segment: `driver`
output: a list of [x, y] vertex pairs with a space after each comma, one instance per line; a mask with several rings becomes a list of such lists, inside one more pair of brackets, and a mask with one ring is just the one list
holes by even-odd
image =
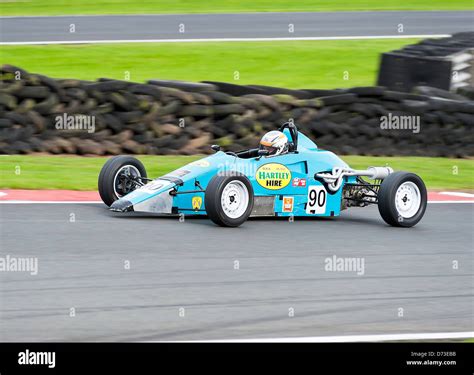
[[289, 149], [289, 142], [287, 137], [284, 133], [280, 131], [275, 130], [267, 133], [263, 136], [260, 142], [260, 148], [268, 151], [269, 152], [268, 156], [275, 156], [287, 153]]

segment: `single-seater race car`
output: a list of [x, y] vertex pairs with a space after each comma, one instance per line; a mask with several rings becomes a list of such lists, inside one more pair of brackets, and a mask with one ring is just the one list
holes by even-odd
[[362, 207], [377, 203], [380, 214], [387, 224], [398, 227], [412, 227], [423, 218], [427, 203], [427, 190], [421, 178], [413, 173], [395, 172], [390, 167], [370, 167], [365, 170], [354, 170], [332, 152], [320, 149], [307, 137], [298, 131], [294, 123], [285, 123], [280, 129], [288, 141], [286, 152], [275, 156], [270, 155], [268, 150], [261, 147], [238, 152], [224, 151], [217, 145], [211, 146], [215, 153], [153, 180], [149, 179], [144, 166], [138, 159], [128, 156], [116, 156], [106, 162], [99, 175], [98, 186], [101, 198], [112, 211], [125, 212], [129, 211], [146, 212], [170, 215], [207, 215], [212, 221], [221, 226], [236, 227], [242, 224], [251, 216], [286, 217], [327, 217], [338, 216], [342, 210], [351, 207]]

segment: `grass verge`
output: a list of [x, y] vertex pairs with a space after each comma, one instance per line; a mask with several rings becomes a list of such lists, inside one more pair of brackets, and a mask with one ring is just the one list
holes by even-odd
[[[102, 157], [48, 156], [39, 155], [17, 156], [0, 156], [0, 188], [27, 189], [58, 189], [81, 190], [97, 190], [97, 177], [106, 158]], [[353, 168], [361, 169], [371, 166], [381, 166], [388, 165], [397, 170], [404, 170], [413, 172], [421, 176], [429, 189], [441, 189], [474, 190], [474, 160], [439, 158], [411, 157], [377, 157], [355, 156], [343, 156], [342, 158]], [[139, 158], [145, 165], [149, 177], [155, 178], [184, 165], [203, 156], [140, 156]]]
[[[118, 79], [125, 79], [128, 73], [130, 80], [139, 82], [154, 78], [194, 81], [210, 80], [228, 82], [239, 84], [259, 84], [295, 88], [325, 88], [348, 87], [375, 84], [380, 53], [398, 49], [405, 45], [416, 43], [418, 39], [378, 39], [372, 40], [301, 41], [261, 42], [233, 42], [155, 43], [79, 45], [19, 46], [2, 46], [2, 62], [21, 67], [31, 72], [44, 74], [57, 78], [70, 78], [92, 80], [102, 77]], [[237, 71], [239, 76], [238, 80], [233, 79]]]
[[246, 12], [333, 11], [399, 10], [443, 10], [472, 9], [472, 2], [468, 0], [412, 0], [408, 1], [392, 0], [354, 0], [349, 2], [344, 0], [300, 0], [296, 1], [286, 0], [231, 0], [227, 1], [215, 0], [198, 1], [194, 0], [147, 0], [143, 1], [121, 0], [76, 0], [72, 1], [62, 0], [8, 0], [1, 3], [1, 15], [33, 15], [94, 14], [139, 14], [162, 13], [223, 13]]

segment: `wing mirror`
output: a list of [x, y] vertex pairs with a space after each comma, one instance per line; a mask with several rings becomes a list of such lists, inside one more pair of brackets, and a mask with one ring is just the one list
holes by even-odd
[[219, 152], [221, 149], [222, 148], [218, 145], [211, 145], [211, 149], [215, 151], [215, 152]]

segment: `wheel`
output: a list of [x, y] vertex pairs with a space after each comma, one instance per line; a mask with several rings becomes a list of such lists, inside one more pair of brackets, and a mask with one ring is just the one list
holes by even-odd
[[232, 227], [236, 227], [245, 222], [250, 215], [253, 208], [254, 193], [250, 182], [246, 176], [240, 174], [236, 174], [232, 176], [221, 176], [217, 175], [213, 177], [206, 188], [205, 197], [205, 205], [208, 216], [213, 222], [221, 226]]
[[378, 193], [378, 206], [380, 214], [385, 222], [393, 226], [402, 227], [411, 227], [418, 223], [424, 215], [427, 204], [427, 191], [424, 183], [420, 177], [412, 173], [402, 172], [396, 172], [391, 174], [383, 180]]
[[109, 159], [103, 166], [99, 175], [98, 184], [99, 193], [104, 203], [109, 206], [115, 201], [125, 195], [136, 189], [137, 185], [134, 181], [134, 178], [139, 177], [147, 177], [145, 168], [139, 160], [133, 157], [127, 156], [116, 156]]

